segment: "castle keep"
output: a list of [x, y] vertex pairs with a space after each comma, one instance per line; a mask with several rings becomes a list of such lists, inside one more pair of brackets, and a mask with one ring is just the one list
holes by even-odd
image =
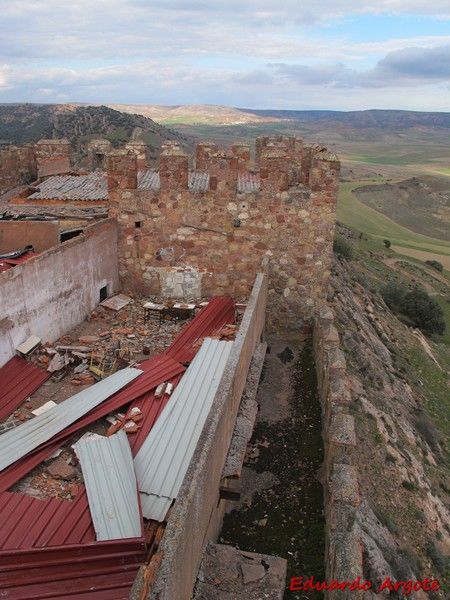
[[238, 299], [249, 295], [256, 274], [267, 264], [269, 273], [268, 318], [270, 329], [287, 332], [309, 325], [316, 303], [326, 297], [331, 259], [340, 164], [335, 155], [318, 147], [305, 147], [299, 138], [280, 137], [258, 138], [255, 150], [255, 168], [250, 171], [250, 146], [234, 145], [230, 153], [220, 152], [214, 144], [202, 143], [197, 146], [194, 171], [189, 169], [189, 157], [174, 143], [163, 146], [158, 171], [141, 171], [137, 152], [123, 151], [108, 154], [107, 164], [110, 216], [117, 218], [119, 272], [123, 287], [158, 296], [182, 298], [229, 294]]

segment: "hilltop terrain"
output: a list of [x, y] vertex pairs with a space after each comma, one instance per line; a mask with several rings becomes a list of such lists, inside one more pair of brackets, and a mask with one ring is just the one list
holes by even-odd
[[113, 145], [119, 145], [131, 140], [142, 140], [153, 150], [154, 158], [164, 142], [168, 140], [178, 141], [183, 146], [190, 149], [193, 142], [187, 137], [158, 124], [146, 117], [120, 112], [105, 106], [77, 106], [69, 104], [62, 105], [14, 104], [0, 104], [0, 145], [23, 145], [27, 143], [34, 143], [41, 139], [68, 138], [74, 149], [81, 153], [85, 142], [96, 137], [103, 137], [111, 141]]

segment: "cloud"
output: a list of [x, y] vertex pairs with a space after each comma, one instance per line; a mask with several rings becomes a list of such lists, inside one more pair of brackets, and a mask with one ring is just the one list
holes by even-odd
[[0, 68], [0, 101], [69, 101], [181, 104], [194, 102], [254, 106], [280, 106], [319, 100], [321, 107], [339, 97], [342, 102], [349, 90], [363, 98], [364, 90], [396, 90], [419, 86], [442, 85], [448, 99], [448, 82], [450, 35], [432, 36], [429, 31], [413, 33], [408, 38], [384, 36], [382, 31], [373, 31], [368, 42], [362, 35], [351, 41], [333, 25], [352, 15], [357, 32], [357, 15], [423, 15], [427, 17], [450, 18], [450, 3], [446, 0], [366, 0], [322, 0], [319, 8], [315, 0], [228, 0], [224, 2], [209, 0], [99, 0], [78, 0], [70, 3], [59, 0], [16, 0], [3, 5], [0, 29], [0, 55], [6, 66]]
[[441, 80], [450, 80], [450, 44], [432, 48], [421, 48], [417, 47], [407, 48], [395, 51], [389, 54], [383, 59], [379, 61], [376, 70], [389, 76], [418, 81]]

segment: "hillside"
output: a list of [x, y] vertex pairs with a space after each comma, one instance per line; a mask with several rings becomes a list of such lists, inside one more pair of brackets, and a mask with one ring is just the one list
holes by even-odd
[[100, 136], [109, 139], [115, 146], [130, 140], [138, 139], [143, 141], [156, 151], [167, 140], [174, 140], [179, 142], [188, 149], [192, 147], [192, 141], [187, 137], [170, 130], [146, 117], [122, 113], [105, 106], [45, 105], [38, 104], [0, 104], [0, 145], [20, 145], [36, 142], [40, 139], [51, 138], [68, 138], [75, 149], [80, 151], [87, 140]]
[[344, 111], [308, 110], [304, 111], [298, 110], [266, 110], [240, 109], [239, 110], [264, 117], [281, 120], [286, 119], [298, 121], [304, 123], [315, 123], [338, 124], [356, 129], [373, 128], [388, 131], [422, 127], [441, 128], [450, 129], [450, 113], [424, 112], [393, 110], [371, 110], [342, 112]]
[[228, 106], [206, 105], [202, 104], [196, 105], [167, 106], [147, 104], [141, 105], [109, 104], [110, 108], [127, 113], [142, 115], [158, 121], [162, 123], [180, 122], [205, 123], [216, 125], [232, 125], [256, 122], [271, 122], [279, 119], [268, 116], [257, 115], [249, 111], [245, 111]]
[[[336, 258], [332, 274], [330, 300], [336, 315], [351, 380], [353, 402], [350, 410], [355, 419], [358, 443], [355, 451], [359, 474], [361, 505], [355, 526], [362, 540], [364, 573], [374, 584], [381, 583], [386, 576], [401, 582], [408, 579], [437, 578], [443, 586], [448, 573], [450, 544], [449, 482], [450, 468], [448, 445], [450, 426], [450, 405], [448, 395], [448, 370], [450, 366], [449, 337], [430, 339], [401, 322], [386, 306], [378, 292], [386, 281], [395, 281], [407, 289], [413, 285], [424, 285], [444, 306], [450, 294], [449, 280], [439, 278], [431, 268], [416, 266], [406, 261], [400, 264], [391, 261], [380, 243], [354, 235], [348, 230], [341, 231], [354, 251], [352, 260]], [[448, 598], [448, 590], [429, 597]], [[447, 330], [450, 326], [449, 312], [447, 308]]]

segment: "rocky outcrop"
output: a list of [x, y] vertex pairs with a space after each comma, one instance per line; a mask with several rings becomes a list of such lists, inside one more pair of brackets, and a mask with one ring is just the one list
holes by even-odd
[[[349, 263], [335, 261], [331, 281], [330, 305], [321, 309], [316, 323], [315, 344], [324, 420], [324, 437], [326, 457], [324, 470], [325, 496], [327, 515], [327, 542], [328, 578], [352, 580], [357, 573], [359, 559], [363, 580], [371, 582], [371, 590], [365, 593], [364, 598], [372, 597], [389, 577], [392, 582], [429, 579], [443, 581], [449, 548], [450, 515], [445, 505], [449, 493], [443, 483], [445, 476], [441, 435], [426, 411], [426, 389], [421, 395], [408, 383], [408, 375], [403, 366], [409, 357], [403, 355], [405, 340], [415, 340], [412, 332], [393, 317], [377, 294], [365, 288]], [[433, 592], [415, 591], [414, 598], [444, 598], [447, 591], [441, 590]], [[392, 598], [402, 598], [405, 588], [387, 590]], [[346, 592], [350, 598], [355, 592]]]

